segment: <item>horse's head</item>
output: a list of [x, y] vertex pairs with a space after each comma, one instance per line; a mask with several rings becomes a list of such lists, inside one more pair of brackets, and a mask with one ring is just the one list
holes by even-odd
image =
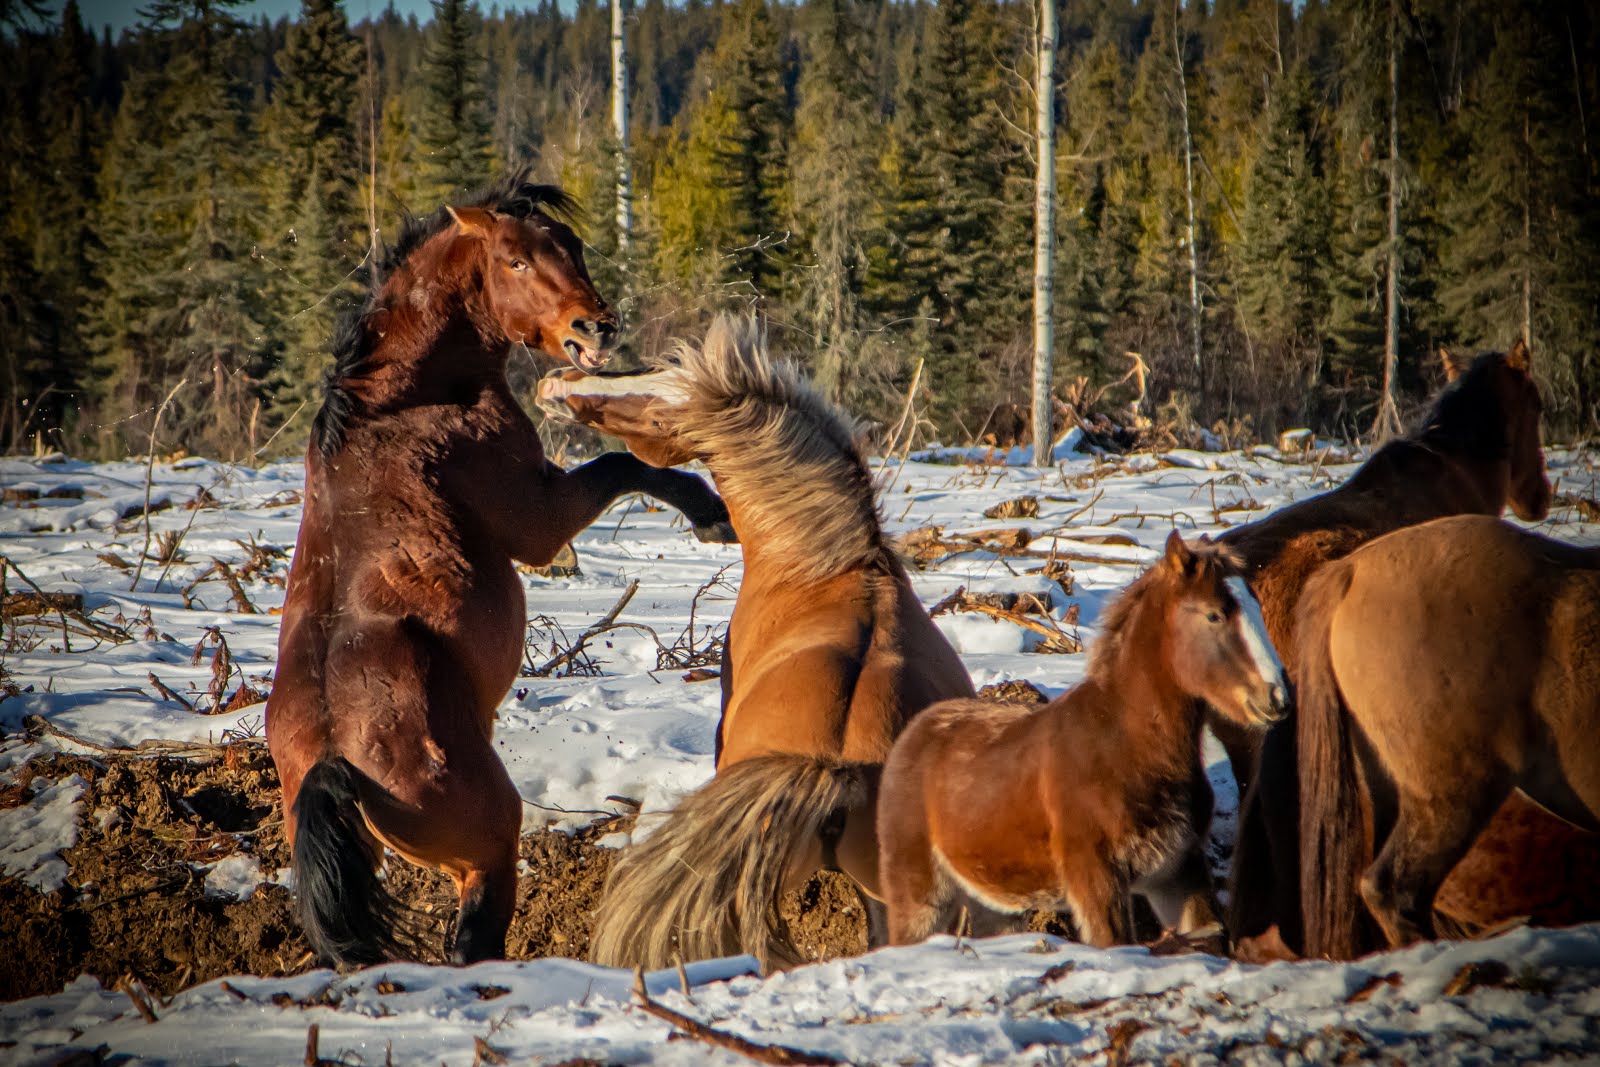
[[1506, 463], [1505, 500], [1518, 517], [1527, 521], [1541, 521], [1548, 513], [1552, 490], [1547, 476], [1540, 432], [1543, 401], [1532, 371], [1531, 352], [1520, 338], [1507, 353], [1486, 353], [1471, 360], [1461, 359], [1441, 347], [1440, 356], [1450, 385], [1430, 422], [1448, 434], [1492, 446], [1493, 455], [1480, 457]]
[[1160, 577], [1168, 586], [1167, 616], [1170, 663], [1180, 685], [1192, 696], [1199, 697], [1229, 717], [1247, 725], [1266, 725], [1284, 716], [1288, 693], [1284, 670], [1268, 636], [1259, 604], [1250, 591], [1232, 551], [1203, 539], [1191, 547], [1175, 529], [1167, 539]]
[[681, 369], [670, 367], [646, 373], [610, 375], [585, 375], [567, 368], [550, 372], [538, 385], [538, 405], [551, 417], [566, 421], [576, 421], [623, 440], [630, 452], [651, 465], [661, 467], [681, 465], [697, 458], [666, 414], [671, 407], [686, 396]]
[[480, 256], [481, 306], [474, 309], [480, 325], [508, 343], [519, 343], [587, 372], [605, 366], [620, 336], [620, 320], [596, 290], [587, 272], [580, 240], [568, 225], [540, 211], [523, 217], [479, 207], [448, 208], [458, 241], [469, 242], [470, 254]]

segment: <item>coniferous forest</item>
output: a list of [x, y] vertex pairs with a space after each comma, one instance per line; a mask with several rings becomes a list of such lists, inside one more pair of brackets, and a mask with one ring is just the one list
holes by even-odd
[[[0, 448], [50, 447], [89, 457], [145, 452], [160, 411], [159, 444], [230, 458], [291, 453], [305, 443], [338, 312], [361, 299], [373, 237], [523, 162], [579, 198], [591, 274], [627, 320], [627, 349], [649, 356], [724, 308], [759, 308], [775, 345], [867, 421], [893, 422], [916, 376], [924, 439], [976, 440], [1028, 401], [1032, 338], [1036, 4], [1005, 0], [638, 0], [628, 12], [632, 226], [624, 240], [616, 220], [617, 143], [611, 132], [610, 9], [591, 0], [504, 10], [439, 0], [426, 24], [388, 12], [355, 24], [335, 0], [304, 0], [297, 19], [245, 21], [231, 0], [148, 0], [136, 29], [88, 33], [73, 0], [55, 14], [28, 0], [0, 0], [0, 398]], [[1149, 413], [1179, 423], [1265, 432], [1306, 423], [1337, 435], [1367, 434], [1380, 410], [1391, 272], [1398, 311], [1398, 392], [1405, 412], [1437, 384], [1437, 346], [1477, 351], [1529, 338], [1546, 392], [1548, 438], [1594, 434], [1600, 401], [1600, 17], [1584, 0], [1058, 0], [1054, 379], [1079, 404], [1142, 362], [1149, 368]], [[512, 364], [524, 385], [538, 370], [520, 353]]]

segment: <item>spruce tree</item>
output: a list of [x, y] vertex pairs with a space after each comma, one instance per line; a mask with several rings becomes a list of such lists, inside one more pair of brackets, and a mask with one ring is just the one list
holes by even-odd
[[719, 286], [721, 298], [751, 301], [774, 293], [784, 261], [787, 121], [778, 35], [765, 0], [740, 0], [724, 9], [721, 30], [701, 76], [707, 90], [684, 123], [684, 133], [669, 146], [656, 181], [654, 225], [658, 236], [658, 259], [665, 271], [689, 287]]
[[731, 212], [723, 242], [730, 278], [748, 282], [756, 293], [765, 294], [776, 290], [784, 260], [788, 119], [779, 36], [767, 0], [739, 0], [725, 10], [723, 29], [711, 58], [712, 91], [705, 106], [725, 109], [732, 119], [715, 144], [716, 181], [728, 191]]
[[[1304, 385], [1313, 385], [1320, 366], [1321, 342], [1329, 301], [1326, 265], [1330, 257], [1329, 218], [1321, 146], [1316, 133], [1309, 73], [1297, 66], [1278, 82], [1268, 109], [1265, 134], [1246, 176], [1242, 217], [1244, 234], [1234, 265], [1238, 302], [1258, 358], [1271, 355], [1293, 379]], [[1303, 391], [1284, 397], [1295, 401], [1306, 395]]]
[[485, 58], [481, 49], [476, 6], [461, 0], [433, 0], [434, 17], [419, 72], [423, 93], [415, 124], [417, 204], [410, 206], [415, 211], [432, 210], [437, 205], [483, 184], [498, 171], [485, 89]]
[[835, 396], [844, 396], [861, 346], [856, 342], [867, 246], [873, 241], [868, 229], [876, 196], [876, 118], [864, 69], [864, 45], [855, 29], [863, 6], [847, 0], [814, 0], [805, 30], [810, 49], [799, 78], [791, 172], [791, 225], [804, 247], [804, 261], [796, 265], [789, 295], [793, 312], [813, 339], [818, 382]]
[[[170, 253], [159, 262], [144, 263], [159, 291], [154, 309], [156, 320], [141, 378], [161, 390], [184, 378], [192, 384], [175, 399], [168, 424], [184, 447], [208, 449], [229, 456], [242, 455], [256, 417], [256, 383], [265, 370], [266, 339], [260, 321], [260, 296], [264, 283], [260, 262], [251, 256], [260, 207], [245, 135], [241, 88], [234, 74], [239, 25], [229, 12], [237, 0], [155, 0], [144, 12], [149, 28], [168, 32], [177, 52], [165, 72], [157, 102], [164, 115], [165, 137], [145, 149], [159, 152], [154, 168], [158, 216], [172, 222]], [[184, 160], [183, 172], [172, 170], [170, 160]]]
[[[272, 161], [263, 246], [269, 269], [265, 316], [272, 368], [269, 391], [274, 418], [290, 418], [317, 395], [336, 316], [354, 294], [347, 280], [367, 248], [358, 201], [363, 152], [357, 142], [356, 112], [364, 66], [364, 47], [352, 35], [337, 0], [302, 0], [300, 19], [289, 28], [286, 43], [275, 59], [281, 74], [261, 123]], [[293, 431], [283, 439], [290, 444], [303, 434]], [[302, 414], [299, 427], [302, 432], [310, 421]]]
[[1592, 388], [1578, 360], [1600, 340], [1596, 319], [1600, 309], [1600, 250], [1595, 249], [1597, 209], [1585, 186], [1591, 163], [1584, 158], [1581, 126], [1572, 106], [1571, 64], [1562, 62], [1567, 43], [1558, 31], [1559, 18], [1546, 13], [1508, 12], [1496, 19], [1494, 48], [1470, 88], [1461, 123], [1471, 139], [1461, 179], [1444, 211], [1452, 232], [1444, 247], [1448, 275], [1441, 299], [1457, 330], [1456, 339], [1470, 346], [1505, 348], [1524, 335], [1539, 354], [1542, 371], [1566, 393]]

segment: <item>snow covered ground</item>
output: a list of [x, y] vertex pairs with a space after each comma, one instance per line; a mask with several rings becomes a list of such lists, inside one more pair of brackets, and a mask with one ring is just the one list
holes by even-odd
[[[1120, 1062], [1230, 1055], [1269, 1062], [1361, 1058], [1479, 1062], [1600, 1056], [1600, 929], [1517, 931], [1487, 943], [1428, 946], [1355, 964], [1238, 965], [1208, 957], [1153, 958], [1142, 948], [1105, 953], [1031, 936], [956, 945], [945, 939], [758, 979], [741, 960], [690, 966], [691, 999], [681, 996], [677, 974], [652, 975], [648, 986], [666, 1005], [760, 1043], [791, 1045], [851, 1062], [1035, 1063], [1103, 1053]], [[81, 593], [87, 617], [130, 632], [133, 641], [97, 643], [70, 614], [11, 628], [0, 681], [21, 692], [0, 702], [0, 789], [31, 756], [71, 742], [22, 738], [27, 715], [95, 743], [121, 745], [260, 734], [262, 704], [201, 715], [242, 688], [270, 689], [283, 581], [300, 514], [298, 463], [249, 468], [196, 459], [154, 466], [149, 490], [152, 548], [181, 535], [176, 562], [138, 565], [147, 539], [145, 464], [0, 459], [0, 553], [9, 561], [6, 590]], [[463, 969], [393, 966], [339, 979], [326, 970], [289, 979], [235, 978], [191, 988], [143, 1019], [128, 996], [84, 977], [60, 994], [0, 1006], [0, 1061], [47, 1062], [64, 1048], [100, 1048], [139, 1063], [299, 1062], [310, 1024], [318, 1025], [320, 1056], [350, 1062], [482, 1062], [579, 1059], [633, 1063], [739, 1059], [698, 1041], [665, 1042], [671, 1027], [629, 1003], [630, 976], [568, 961], [540, 960]], [[719, 688], [666, 664], [661, 647], [701, 645], [728, 619], [739, 574], [738, 548], [698, 544], [675, 515], [623, 500], [577, 541], [580, 577], [527, 577], [530, 665], [542, 664], [640, 583], [619, 619], [640, 628], [613, 630], [590, 644], [585, 674], [521, 678], [500, 707], [499, 750], [525, 802], [525, 827], [575, 827], [629, 799], [658, 810], [709, 778]], [[1355, 468], [1260, 450], [1135, 456], [1112, 465], [1076, 456], [1050, 472], [938, 460], [884, 469], [882, 511], [895, 534], [937, 524], [949, 535], [1027, 528], [1030, 548], [1070, 560], [1072, 592], [1037, 570], [1044, 560], [973, 548], [913, 576], [930, 607], [953, 592], [1040, 594], [1065, 629], [1091, 639], [1103, 603], [1153, 559], [1170, 528], [1213, 533], [1329, 487]], [[20, 803], [0, 812], [0, 868], [47, 891], [67, 875], [59, 856], [82, 817], [78, 783], [34, 780]], [[977, 614], [939, 616], [978, 684], [1025, 678], [1051, 696], [1082, 677], [1083, 655], [1034, 654], [1040, 635]], [[1592, 455], [1553, 453], [1557, 492], [1594, 501], [1600, 474]], [[1216, 856], [1225, 854], [1238, 797], [1218, 749], [1210, 752], [1219, 810]], [[240, 860], [207, 875], [207, 885], [234, 896], [275, 875]], [[1576, 506], [1558, 506], [1545, 532], [1573, 541], [1600, 542], [1600, 526], [1580, 522]], [[986, 520], [984, 510], [1025, 495], [1037, 499], [1038, 514]]]

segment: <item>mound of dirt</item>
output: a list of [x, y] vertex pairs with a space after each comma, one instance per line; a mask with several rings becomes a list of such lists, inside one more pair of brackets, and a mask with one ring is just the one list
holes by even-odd
[[[228, 974], [292, 975], [315, 965], [292, 914], [290, 893], [281, 885], [263, 884], [245, 901], [206, 896], [203, 866], [241, 852], [255, 859], [266, 878], [289, 866], [276, 774], [264, 745], [246, 740], [223, 746], [212, 759], [57, 755], [32, 761], [21, 773], [55, 780], [75, 772], [89, 782], [78, 844], [62, 853], [70, 872], [64, 889], [46, 894], [14, 878], [0, 879], [0, 1000], [57, 992], [80, 973], [92, 974], [109, 986], [132, 973], [160, 996]], [[632, 817], [603, 821], [572, 834], [538, 830], [522, 838], [518, 907], [506, 945], [511, 958], [586, 956], [591, 923], [615, 850], [596, 846], [598, 838], [629, 827]], [[867, 947], [864, 911], [859, 893], [842, 875], [822, 875], [786, 899], [781, 910], [796, 944], [812, 959], [859, 953]], [[388, 880], [399, 898], [423, 917], [427, 939], [440, 963], [457, 902], [449, 878], [394, 860]]]

